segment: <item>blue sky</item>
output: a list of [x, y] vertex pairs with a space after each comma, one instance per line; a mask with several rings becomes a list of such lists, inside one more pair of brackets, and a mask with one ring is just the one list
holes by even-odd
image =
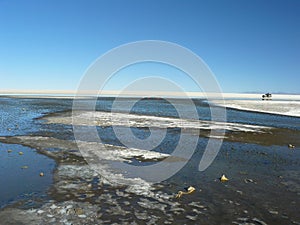
[[[0, 90], [9, 89], [24, 89], [69, 90], [76, 89], [88, 66], [96, 59], [109, 50], [125, 43], [142, 40], [162, 40], [176, 43], [189, 49], [201, 57], [212, 70], [224, 92], [247, 92], [251, 91], [266, 92], [281, 92], [300, 93], [300, 1], [296, 0], [279, 1], [253, 0], [226, 0], [194, 1], [164, 0], [160, 1], [130, 0], [83, 1], [55, 0], [41, 1], [25, 0], [0, 0]], [[186, 81], [186, 90], [197, 91], [194, 86]], [[117, 80], [116, 85], [110, 84], [110, 89], [118, 89]], [[129, 74], [123, 80], [132, 79]]]

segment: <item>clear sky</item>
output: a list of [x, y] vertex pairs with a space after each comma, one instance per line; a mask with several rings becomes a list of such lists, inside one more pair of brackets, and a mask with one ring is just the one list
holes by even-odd
[[[0, 90], [8, 89], [63, 90], [76, 89], [81, 77], [92, 62], [107, 51], [122, 44], [142, 40], [161, 40], [173, 42], [188, 48], [200, 56], [212, 70], [224, 92], [240, 92], [259, 91], [300, 93], [300, 0], [284, 0], [280, 1], [272, 0], [209, 0], [205, 1], [157, 0], [63, 0], [0, 0]], [[110, 89], [119, 87], [111, 84]], [[191, 84], [190, 91], [195, 91]]]

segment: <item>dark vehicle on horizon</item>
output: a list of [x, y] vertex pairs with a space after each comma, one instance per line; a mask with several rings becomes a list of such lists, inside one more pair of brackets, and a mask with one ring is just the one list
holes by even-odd
[[272, 100], [272, 94], [268, 93], [262, 95], [262, 100]]

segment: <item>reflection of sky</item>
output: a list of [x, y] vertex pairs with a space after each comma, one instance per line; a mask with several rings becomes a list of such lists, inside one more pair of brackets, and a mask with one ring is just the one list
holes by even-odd
[[[56, 163], [51, 159], [45, 156], [36, 153], [33, 149], [19, 145], [15, 145], [5, 144], [0, 143], [0, 186], [0, 207], [8, 202], [16, 200], [22, 198], [27, 195], [26, 199], [33, 199], [33, 196], [38, 197], [45, 195], [47, 190], [50, 186], [52, 182], [52, 172]], [[39, 175], [40, 171], [44, 173], [44, 177], [40, 177]], [[28, 166], [28, 169], [22, 169], [23, 166]], [[19, 155], [20, 150], [25, 154]], [[8, 152], [8, 150], [12, 150], [12, 152]]]
[[[36, 153], [35, 149], [14, 144], [8, 144], [0, 143], [0, 207], [9, 201], [14, 201], [18, 199], [33, 199], [35, 195], [37, 197], [45, 196], [47, 190], [50, 186], [52, 182], [52, 172], [55, 166], [55, 161], [43, 155]], [[43, 131], [41, 121], [34, 120], [37, 118], [45, 114], [71, 107], [71, 101], [50, 99], [0, 98], [0, 136], [28, 135], [36, 132]], [[40, 171], [44, 173], [44, 177], [39, 176]], [[23, 166], [28, 166], [28, 169], [22, 169]], [[25, 154], [19, 155], [20, 150]], [[8, 150], [12, 150], [12, 152], [8, 152]]]

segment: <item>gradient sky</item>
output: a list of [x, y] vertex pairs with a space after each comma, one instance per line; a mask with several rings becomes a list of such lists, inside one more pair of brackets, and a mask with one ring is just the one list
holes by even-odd
[[[96, 59], [109, 50], [125, 43], [142, 40], [162, 40], [176, 43], [189, 49], [201, 57], [212, 70], [224, 92], [277, 92], [300, 93], [300, 0], [279, 1], [255, 0], [214, 0], [200, 1], [163, 0], [159, 1], [133, 0], [89, 0], [83, 1], [59, 0], [36, 1], [30, 0], [0, 0], [0, 90], [14, 89], [57, 90], [65, 90], [76, 89], [88, 66]], [[186, 90], [197, 91], [194, 86], [187, 83]], [[116, 85], [110, 84], [110, 89], [119, 89], [116, 78]]]

